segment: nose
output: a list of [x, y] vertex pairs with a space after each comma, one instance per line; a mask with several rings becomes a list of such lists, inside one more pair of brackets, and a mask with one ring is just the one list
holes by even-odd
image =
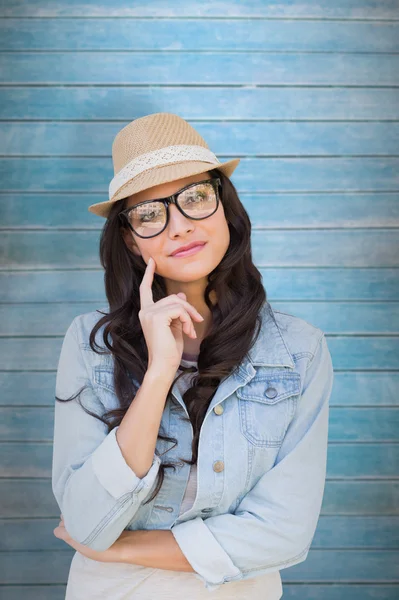
[[173, 235], [177, 234], [184, 231], [188, 231], [194, 228], [194, 221], [183, 215], [175, 205], [171, 204], [169, 206], [169, 221], [168, 226], [169, 232]]

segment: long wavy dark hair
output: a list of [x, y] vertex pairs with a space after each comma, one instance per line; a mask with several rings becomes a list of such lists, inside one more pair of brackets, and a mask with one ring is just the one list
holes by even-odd
[[[197, 462], [200, 429], [208, 407], [222, 379], [231, 374], [243, 360], [259, 335], [261, 323], [260, 311], [267, 298], [261, 274], [253, 263], [251, 249], [251, 223], [248, 215], [231, 180], [216, 168], [208, 172], [221, 180], [220, 196], [230, 233], [230, 242], [226, 253], [215, 269], [208, 274], [208, 282], [204, 294], [204, 299], [212, 314], [211, 326], [201, 343], [198, 359], [198, 371], [183, 397], [189, 417], [181, 416], [186, 421], [190, 421], [193, 427], [192, 460], [180, 458], [183, 462], [191, 465]], [[90, 411], [78, 400], [84, 410], [107, 425], [109, 432], [120, 424], [138, 390], [134, 380], [141, 385], [148, 366], [148, 351], [138, 316], [140, 308], [140, 296], [139, 289], [146, 267], [145, 260], [128, 249], [122, 235], [119, 214], [126, 206], [127, 198], [114, 202], [102, 231], [100, 241], [100, 260], [104, 270], [105, 289], [110, 313], [98, 312], [104, 316], [97, 321], [90, 334], [89, 341], [92, 350], [99, 354], [110, 353], [114, 356], [114, 389], [119, 402], [119, 408], [110, 410], [101, 416]], [[162, 461], [159, 470], [154, 491], [144, 504], [154, 499], [162, 486], [166, 468], [176, 468], [177, 463]], [[165, 282], [162, 276], [154, 273], [153, 294], [154, 303], [167, 296]], [[95, 341], [96, 332], [104, 325], [103, 339], [108, 351], [102, 351]], [[197, 371], [196, 367], [181, 368], [182, 372], [178, 374], [169, 389], [167, 399], [174, 401], [170, 391], [176, 381], [187, 371]], [[158, 438], [174, 444], [166, 452], [178, 444], [178, 439], [166, 436], [160, 427]], [[75, 395], [67, 399], [55, 397], [57, 401], [66, 402], [76, 399], [87, 386], [83, 386]], [[210, 301], [210, 293], [216, 293], [217, 303]]]

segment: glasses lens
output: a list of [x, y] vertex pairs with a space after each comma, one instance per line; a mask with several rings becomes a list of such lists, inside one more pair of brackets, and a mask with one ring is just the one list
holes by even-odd
[[217, 202], [215, 187], [210, 183], [201, 183], [184, 190], [178, 197], [178, 201], [179, 205], [182, 209], [189, 217], [199, 219], [207, 217], [215, 211]]
[[129, 220], [133, 230], [143, 237], [149, 237], [161, 232], [165, 225], [166, 221], [166, 206], [161, 202], [154, 202], [152, 203], [147, 203], [132, 209], [129, 213]]
[[[200, 219], [208, 217], [216, 210], [217, 202], [216, 192], [212, 184], [207, 182], [195, 185], [185, 190], [178, 195], [177, 202], [186, 215], [190, 218]], [[147, 203], [132, 209], [129, 214], [130, 223], [135, 232], [144, 237], [151, 237], [161, 232], [165, 225], [167, 216], [165, 205], [161, 202]]]

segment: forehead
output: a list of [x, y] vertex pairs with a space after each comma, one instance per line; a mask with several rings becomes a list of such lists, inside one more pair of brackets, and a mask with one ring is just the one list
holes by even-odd
[[181, 189], [190, 184], [212, 178], [208, 172], [205, 172], [169, 182], [148, 188], [130, 196], [126, 201], [126, 208], [133, 206], [138, 203], [146, 200], [150, 200], [162, 198], [172, 195], [179, 191]]

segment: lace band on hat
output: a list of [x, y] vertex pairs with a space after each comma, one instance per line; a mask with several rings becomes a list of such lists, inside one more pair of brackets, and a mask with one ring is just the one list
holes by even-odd
[[114, 177], [109, 184], [109, 199], [111, 199], [121, 186], [134, 177], [147, 169], [158, 166], [186, 161], [198, 160], [215, 165], [221, 164], [214, 153], [207, 148], [197, 145], [174, 145], [143, 154], [127, 163]]

